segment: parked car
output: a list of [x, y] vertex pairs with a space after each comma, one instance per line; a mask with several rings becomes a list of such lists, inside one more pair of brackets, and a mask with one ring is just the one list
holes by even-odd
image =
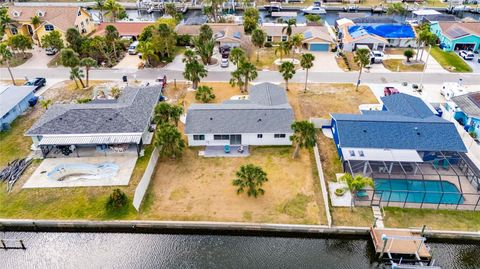
[[129, 46], [128, 50], [128, 54], [133, 55], [137, 54], [137, 48], [139, 44], [139, 43], [140, 42], [136, 41], [134, 42]]
[[395, 94], [398, 94], [399, 92], [399, 90], [394, 87], [393, 87], [388, 86], [384, 88], [384, 95], [387, 96]]
[[56, 54], [58, 51], [58, 49], [50, 47], [48, 48], [46, 48], [46, 55], [47, 55], [51, 56]]
[[28, 81], [23, 85], [28, 86], [35, 86], [34, 92], [38, 91], [40, 88], [46, 85], [46, 79], [41, 77], [37, 77], [37, 78], [32, 79]]
[[221, 67], [223, 68], [227, 68], [229, 65], [229, 60], [224, 58], [222, 58], [221, 61]]
[[473, 60], [475, 56], [473, 52], [464, 50], [463, 50], [459, 52], [460, 57], [461, 57], [465, 60]]
[[371, 58], [373, 63], [382, 63], [384, 58], [384, 53], [380, 51], [372, 51], [371, 54]]
[[163, 87], [165, 87], [167, 84], [167, 79], [166, 75], [163, 75], [163, 77], [161, 76], [156, 78], [158, 79], [154, 80], [161, 85]]
[[444, 96], [447, 101], [451, 100], [452, 97], [458, 96], [466, 93], [465, 92], [463, 85], [460, 84], [462, 83], [454, 82], [444, 82], [440, 91], [440, 93], [443, 97]]

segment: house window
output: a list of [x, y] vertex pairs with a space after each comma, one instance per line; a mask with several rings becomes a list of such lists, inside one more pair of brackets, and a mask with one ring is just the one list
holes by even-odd
[[257, 134], [257, 138], [263, 138], [263, 134]]
[[354, 157], [355, 155], [355, 151], [353, 150], [349, 150], [349, 153], [351, 157]]
[[285, 138], [286, 136], [286, 134], [274, 134], [274, 138]]
[[53, 31], [54, 30], [54, 26], [50, 24], [47, 24], [43, 27], [45, 27], [45, 31]]
[[285, 35], [281, 37], [281, 39], [284, 43], [285, 42], [288, 40], [288, 36], [285, 36]]
[[363, 150], [359, 150], [358, 152], [360, 157], [364, 157], [365, 156]]
[[273, 39], [272, 36], [267, 36], [267, 42], [272, 42]]
[[10, 30], [12, 34], [13, 35], [19, 34], [18, 33], [18, 29], [15, 27], [11, 27]]
[[81, 11], [79, 11], [78, 14], [78, 16], [81, 16]]
[[193, 135], [193, 139], [196, 140], [201, 140], [201, 141], [205, 140], [205, 135]]
[[89, 20], [88, 17], [85, 21], [87, 25], [89, 24]]
[[84, 22], [81, 22], [82, 29], [84, 26]]
[[214, 135], [214, 140], [228, 140], [230, 139], [229, 135]]

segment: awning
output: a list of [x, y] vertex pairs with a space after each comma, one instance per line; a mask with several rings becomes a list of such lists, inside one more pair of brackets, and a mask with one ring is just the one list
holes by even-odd
[[120, 135], [86, 136], [51, 136], [43, 137], [40, 141], [38, 146], [47, 145], [83, 145], [106, 144], [139, 144], [142, 137], [139, 133], [139, 135]]

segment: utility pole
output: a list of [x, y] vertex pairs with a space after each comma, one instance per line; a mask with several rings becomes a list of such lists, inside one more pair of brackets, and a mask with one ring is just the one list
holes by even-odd
[[421, 76], [420, 84], [418, 89], [423, 91], [423, 80], [424, 74], [426, 70], [427, 66], [427, 64], [430, 54], [432, 46], [430, 45], [429, 44], [429, 48], [427, 56], [425, 61], [423, 70]]

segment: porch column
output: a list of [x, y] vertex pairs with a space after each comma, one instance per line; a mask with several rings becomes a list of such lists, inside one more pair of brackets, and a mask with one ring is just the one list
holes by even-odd
[[368, 166], [368, 162], [367, 160], [364, 164], [363, 174], [366, 175], [367, 173], [366, 174]]
[[390, 163], [389, 171], [388, 171], [389, 173], [390, 175], [393, 168], [393, 162]]

